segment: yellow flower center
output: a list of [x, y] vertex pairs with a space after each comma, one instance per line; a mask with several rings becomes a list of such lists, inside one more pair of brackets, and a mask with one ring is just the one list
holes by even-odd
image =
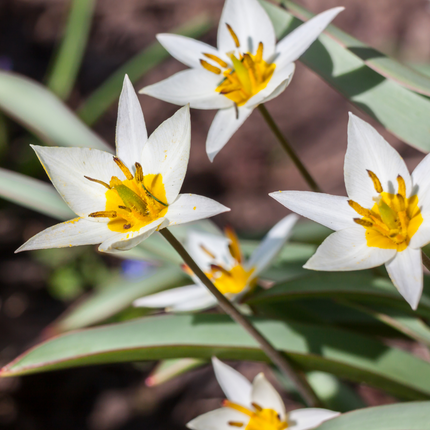
[[[244, 430], [283, 430], [288, 427], [288, 423], [285, 421], [281, 421], [279, 414], [275, 410], [263, 408], [255, 403], [251, 403], [254, 411], [225, 399], [223, 406], [234, 409], [248, 416], [249, 420]], [[243, 427], [245, 423], [238, 421], [231, 421], [227, 423], [233, 427]]]
[[375, 203], [371, 209], [366, 209], [362, 207], [357, 203], [351, 200], [348, 201], [349, 205], [363, 218], [355, 218], [354, 221], [366, 229], [366, 238], [368, 247], [375, 247], [385, 249], [394, 249], [400, 252], [406, 249], [409, 244], [412, 237], [417, 231], [423, 220], [418, 204], [418, 198], [415, 194], [411, 198], [406, 198], [406, 188], [404, 179], [400, 175], [397, 177], [398, 187], [398, 194], [385, 193], [377, 176], [373, 172], [367, 171], [374, 184], [375, 189], [379, 195], [374, 199]]
[[107, 225], [109, 229], [116, 232], [123, 233], [138, 231], [143, 227], [161, 217], [167, 212], [168, 206], [166, 202], [166, 195], [162, 175], [158, 174], [143, 175], [142, 167], [139, 163], [135, 163], [136, 169], [136, 173], [134, 177], [127, 167], [117, 157], [113, 157], [115, 162], [123, 172], [127, 179], [121, 181], [118, 177], [113, 176], [108, 184], [96, 179], [85, 177], [89, 180], [99, 183], [107, 188], [105, 210], [92, 213], [88, 216], [96, 218], [101, 217], [110, 219]]
[[[267, 86], [274, 72], [276, 65], [267, 63], [263, 59], [263, 43], [260, 41], [256, 54], [246, 53], [240, 53], [238, 58], [232, 53], [228, 54], [234, 66], [228, 68], [228, 64], [217, 56], [210, 54], [202, 54], [216, 63], [219, 67], [215, 66], [204, 60], [200, 60], [201, 65], [207, 70], [216, 74], [223, 74], [224, 78], [215, 90], [234, 102], [238, 106], [244, 105], [248, 100]], [[240, 44], [238, 39], [232, 28], [227, 24], [228, 29], [238, 49]]]
[[[225, 231], [226, 236], [230, 239], [229, 250], [232, 257], [235, 263], [230, 267], [225, 266], [216, 261], [215, 255], [202, 244], [200, 247], [202, 251], [212, 259], [215, 261], [210, 266], [210, 270], [205, 272], [206, 276], [210, 279], [218, 290], [224, 294], [238, 294], [242, 292], [247, 288], [253, 289], [257, 283], [257, 279], [255, 278], [250, 281], [250, 279], [255, 269], [254, 267], [248, 270], [246, 270], [242, 264], [242, 256], [239, 241], [235, 233], [231, 228], [227, 227]], [[190, 275], [194, 274], [188, 266], [184, 266], [185, 271]]]

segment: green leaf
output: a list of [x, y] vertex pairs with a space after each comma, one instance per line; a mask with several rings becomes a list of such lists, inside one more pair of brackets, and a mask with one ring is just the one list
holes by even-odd
[[430, 402], [418, 402], [400, 403], [368, 408], [347, 413], [325, 422], [316, 429], [321, 430], [384, 430], [430, 430]]
[[57, 96], [64, 100], [68, 98], [73, 87], [80, 67], [86, 46], [91, 25], [95, 3], [95, 0], [72, 0], [69, 14], [64, 36], [58, 51], [54, 56], [54, 60], [48, 80], [47, 85]]
[[[121, 90], [124, 77], [127, 73], [132, 82], [136, 82], [149, 71], [158, 65], [164, 60], [171, 56], [158, 42], [155, 42], [134, 57], [122, 66], [107, 79], [84, 103], [78, 110], [78, 114], [83, 121], [89, 125], [93, 125], [119, 97]], [[209, 30], [212, 25], [212, 21], [208, 15], [202, 14], [180, 27], [171, 32], [194, 38], [198, 38]]]
[[[196, 358], [208, 360], [213, 355], [223, 359], [267, 361], [267, 357], [260, 349], [254, 340], [244, 330], [225, 315], [204, 314], [200, 315], [180, 315], [152, 317], [70, 333], [54, 338], [31, 349], [3, 368], [1, 372], [2, 376], [13, 376], [78, 366], [129, 361], [183, 358]], [[430, 364], [403, 351], [390, 347], [370, 338], [342, 330], [318, 326], [253, 318], [253, 323], [276, 348], [287, 353], [296, 365], [305, 370], [321, 370], [355, 381], [369, 384], [403, 398], [416, 399], [430, 399]]]
[[157, 366], [146, 379], [145, 382], [147, 386], [155, 386], [160, 385], [178, 376], [191, 370], [201, 366], [207, 363], [207, 361], [198, 359], [188, 358], [183, 358], [181, 359], [174, 359], [164, 360], [160, 362]]
[[0, 196], [15, 203], [44, 214], [62, 220], [70, 219], [75, 216], [59, 195], [53, 186], [39, 180], [17, 173], [0, 168]]
[[120, 275], [116, 276], [110, 283], [83, 300], [74, 305], [48, 329], [53, 333], [58, 333], [85, 327], [96, 324], [103, 321], [128, 307], [138, 298], [155, 293], [173, 286], [183, 284], [187, 277], [178, 266], [165, 266], [157, 269], [146, 278], [128, 279]]
[[44, 142], [51, 145], [95, 148], [112, 152], [111, 148], [79, 120], [72, 111], [68, 108], [52, 93], [37, 82], [17, 74], [0, 71], [0, 109], [37, 135]]
[[[393, 70], [389, 79], [369, 67], [357, 53], [367, 57], [366, 50], [372, 51], [372, 47], [364, 49], [364, 45], [357, 41], [360, 47], [354, 50], [349, 50], [344, 47], [345, 43], [337, 40], [342, 35], [346, 36], [350, 44], [352, 38], [330, 25], [326, 31], [334, 37], [323, 34], [305, 53], [300, 59], [304, 64], [321, 76], [324, 80], [358, 108], [365, 112], [378, 121], [388, 130], [408, 144], [426, 152], [430, 151], [430, 141], [427, 123], [430, 116], [430, 103], [429, 99], [406, 88], [391, 79], [395, 74], [397, 80], [406, 79], [406, 71], [400, 72], [400, 66]], [[299, 25], [301, 21], [282, 9], [270, 3], [262, 2], [272, 20], [278, 37], [282, 37]], [[420, 82], [416, 78], [414, 85], [424, 90], [425, 83], [427, 78], [422, 74]], [[408, 86], [412, 85], [413, 75], [412, 70], [408, 75], [409, 82]], [[384, 59], [385, 69], [387, 69], [387, 63]], [[381, 62], [377, 68], [381, 69]], [[293, 7], [298, 10], [298, 5]]]
[[[388, 279], [384, 278], [375, 278], [368, 272], [333, 273], [329, 272], [316, 272], [278, 284], [267, 290], [253, 296], [247, 301], [250, 304], [277, 302], [277, 303], [288, 300], [296, 300], [306, 298], [316, 298], [329, 297], [339, 299], [370, 301], [374, 303], [383, 303], [412, 313], [410, 307]], [[426, 287], [417, 310], [417, 314], [430, 318], [430, 297]]]
[[[327, 33], [334, 37], [339, 43], [362, 60], [369, 67], [385, 77], [397, 82], [403, 86], [421, 94], [430, 96], [430, 78], [424, 73], [400, 62], [367, 45], [332, 25], [327, 29]], [[290, 0], [280, 0], [280, 3], [286, 6], [293, 15], [302, 20], [307, 20], [313, 17], [314, 14]], [[342, 13], [349, 13], [347, 9]]]

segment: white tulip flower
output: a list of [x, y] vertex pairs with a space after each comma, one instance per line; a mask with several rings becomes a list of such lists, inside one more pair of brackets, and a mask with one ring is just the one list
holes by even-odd
[[143, 115], [137, 96], [130, 81], [126, 75], [120, 99], [116, 135], [116, 156], [104, 151], [88, 148], [69, 148], [32, 146], [53, 184], [64, 200], [79, 217], [46, 229], [26, 242], [17, 251], [77, 246], [102, 243], [98, 249], [104, 253], [131, 249], [156, 231], [162, 228], [213, 216], [230, 209], [212, 200], [198, 195], [179, 194], [186, 172], [190, 149], [190, 118], [188, 106], [183, 107], [156, 129], [148, 139]]
[[189, 103], [192, 108], [201, 109], [220, 109], [216, 115], [209, 131], [206, 144], [207, 153], [211, 161], [248, 117], [256, 106], [272, 99], [285, 90], [293, 75], [295, 67], [294, 63], [308, 48], [343, 8], [339, 7], [325, 11], [302, 25], [276, 44], [274, 28], [266, 12], [257, 0], [226, 0], [222, 13], [218, 29], [218, 48], [184, 36], [169, 34], [158, 34], [157, 39], [171, 55], [191, 69], [180, 72], [158, 83], [143, 88], [140, 92], [171, 103], [182, 105]]
[[288, 208], [297, 213], [335, 230], [320, 246], [304, 267], [311, 270], [332, 271], [350, 271], [372, 268], [384, 264], [393, 283], [401, 294], [413, 309], [417, 308], [423, 290], [423, 278], [421, 248], [430, 242], [430, 155], [426, 156], [410, 176], [403, 159], [372, 126], [350, 113], [348, 129], [348, 145], [345, 158], [344, 171], [345, 184], [348, 197], [334, 196], [320, 193], [291, 191], [282, 191], [269, 194], [275, 199]]
[[314, 428], [326, 421], [339, 415], [339, 413], [319, 408], [305, 408], [286, 412], [284, 404], [280, 396], [273, 386], [268, 382], [263, 373], [257, 375], [252, 384], [241, 374], [215, 357], [212, 361], [216, 377], [227, 398], [223, 403], [223, 407], [199, 416], [188, 423], [187, 427], [193, 430], [236, 430], [240, 428], [244, 430], [282, 430], [286, 429], [295, 430], [305, 430]]
[[[297, 215], [289, 215], [280, 221], [270, 230], [261, 243], [255, 250], [248, 261], [243, 261], [240, 245], [236, 235], [232, 229], [226, 228], [226, 236], [221, 236], [193, 231], [188, 234], [186, 247], [193, 259], [205, 273], [218, 289], [222, 293], [231, 300], [237, 300], [252, 289], [257, 284], [257, 278], [271, 263], [290, 236], [293, 227], [297, 220]], [[134, 307], [165, 308], [169, 311], [179, 312], [200, 310], [212, 307], [217, 304], [217, 300], [188, 267], [184, 266], [185, 270], [192, 278], [195, 284], [176, 288], [138, 299], [134, 303]]]

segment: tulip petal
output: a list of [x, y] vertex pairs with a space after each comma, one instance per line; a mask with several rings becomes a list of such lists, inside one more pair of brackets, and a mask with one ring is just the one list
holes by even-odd
[[138, 299], [133, 302], [133, 307], [160, 308], [164, 308], [173, 306], [176, 304], [189, 301], [208, 295], [208, 291], [203, 287], [194, 284], [185, 286], [174, 288], [144, 297]]
[[135, 91], [131, 82], [127, 75], [125, 75], [123, 86], [119, 101], [118, 114], [116, 133], [116, 145], [117, 155], [126, 166], [134, 173], [135, 169], [135, 163], [141, 161], [142, 151], [148, 137], [145, 123], [141, 107]]
[[136, 246], [155, 232], [165, 219], [163, 218], [159, 218], [143, 227], [139, 231], [124, 233], [117, 233], [113, 236], [101, 243], [98, 249], [100, 252], [113, 253], [119, 252], [123, 251], [128, 250]]
[[372, 198], [379, 195], [375, 190], [373, 182], [369, 176], [367, 170], [369, 170], [376, 174], [380, 181], [384, 191], [392, 193], [397, 193], [398, 187], [397, 180], [397, 176], [401, 175], [405, 181], [407, 194], [411, 194], [411, 178], [405, 163], [401, 156], [398, 153], [372, 126], [351, 113], [350, 112], [348, 127], [348, 145], [346, 154], [344, 167], [345, 185], [350, 198], [366, 208], [371, 208], [374, 204]]
[[[31, 145], [38, 157], [53, 184], [68, 206], [78, 215], [82, 217], [86, 217], [91, 213], [97, 211], [105, 210], [106, 202], [105, 194], [107, 190], [104, 186], [86, 179], [85, 176], [108, 183], [113, 175], [125, 180], [125, 176], [113, 160], [113, 154], [95, 149], [81, 148], [44, 147]], [[103, 222], [107, 220], [99, 218], [93, 220]]]
[[263, 373], [259, 373], [255, 378], [252, 384], [251, 402], [256, 404], [260, 406], [264, 409], [273, 409], [279, 414], [281, 421], [285, 420], [285, 415], [286, 415], [284, 403], [282, 399], [279, 394], [266, 378]]
[[232, 422], [243, 422], [244, 424], [243, 429], [249, 420], [249, 417], [233, 409], [225, 407], [226, 408], [217, 409], [204, 414], [199, 416], [188, 423], [187, 422], [187, 427], [193, 430], [232, 430], [231, 426], [227, 423]]
[[348, 198], [341, 196], [335, 196], [321, 193], [296, 191], [280, 191], [271, 193], [269, 195], [287, 208], [303, 216], [319, 223], [333, 230], [339, 230], [355, 226], [353, 219], [358, 217], [357, 213], [348, 205]]
[[218, 236], [197, 231], [191, 230], [188, 234], [186, 248], [197, 264], [203, 271], [207, 271], [210, 267], [211, 264], [216, 264], [229, 267], [233, 265], [233, 259], [230, 253], [229, 248], [230, 240], [223, 236]]
[[296, 61], [309, 47], [325, 29], [330, 22], [345, 8], [341, 7], [336, 7], [319, 14], [303, 24], [282, 39], [276, 46], [276, 56], [274, 61], [279, 68], [289, 63]]
[[430, 243], [430, 218], [429, 220], [430, 213], [425, 216], [428, 217], [423, 219], [423, 223], [420, 225], [418, 230], [411, 239], [409, 245], [410, 248], [415, 249], [421, 248], [425, 246]]
[[300, 409], [289, 412], [287, 420], [288, 424], [289, 424], [288, 429], [295, 430], [305, 430], [312, 429], [318, 426], [322, 423], [341, 414], [340, 413], [320, 408], [303, 408], [305, 409]]
[[165, 215], [169, 222], [169, 226], [172, 226], [202, 219], [211, 217], [230, 210], [230, 209], [211, 199], [202, 196], [190, 194], [180, 194], [174, 203], [169, 206], [167, 214]]
[[430, 217], [430, 174], [429, 176], [430, 168], [430, 154], [428, 154], [418, 165], [415, 169], [412, 174], [413, 192], [410, 194], [417, 194], [418, 198], [419, 204], [423, 218]]
[[157, 39], [166, 50], [175, 58], [182, 63], [192, 68], [201, 68], [200, 59], [204, 59], [210, 61], [202, 54], [206, 53], [217, 56], [224, 61], [230, 63], [230, 59], [225, 54], [220, 52], [212, 46], [200, 41], [182, 35], [168, 34], [156, 34]]
[[76, 218], [53, 226], [42, 231], [31, 238], [14, 252], [28, 251], [32, 250], [54, 248], [59, 248], [84, 245], [92, 245], [100, 243], [108, 238], [118, 234], [109, 230], [106, 223], [95, 222], [82, 218]]
[[408, 247], [403, 251], [397, 253], [393, 259], [386, 264], [387, 271], [393, 283], [401, 294], [415, 311], [417, 307], [423, 290], [423, 276], [421, 250]]
[[270, 264], [284, 245], [290, 236], [293, 228], [298, 219], [298, 216], [292, 214], [284, 218], [275, 225], [268, 233], [258, 247], [252, 254], [250, 258], [246, 263], [245, 268], [249, 270], [254, 267], [255, 269], [251, 276], [254, 278], [264, 271]]
[[217, 380], [227, 398], [231, 401], [246, 407], [250, 407], [251, 402], [252, 384], [240, 373], [215, 357], [213, 357], [212, 362]]
[[263, 42], [263, 59], [267, 60], [272, 56], [275, 51], [275, 35], [273, 25], [265, 11], [257, 0], [226, 0], [224, 6], [218, 28], [218, 47], [219, 51], [224, 52], [236, 51], [236, 45], [226, 25], [229, 24], [239, 39], [241, 52], [248, 52], [255, 54], [257, 50], [259, 42]]
[[271, 100], [276, 97], [284, 91], [291, 81], [294, 74], [295, 68], [295, 63], [288, 63], [285, 67], [277, 68], [274, 73], [271, 79], [265, 88], [249, 99], [245, 106], [248, 107], [254, 107], [259, 104], [265, 103]]
[[384, 249], [367, 246], [364, 227], [358, 226], [338, 231], [330, 235], [319, 247], [316, 252], [307, 262], [304, 266], [305, 269], [324, 271], [346, 271], [361, 270], [376, 267], [385, 263], [391, 259], [396, 254], [396, 250], [390, 249]]
[[142, 165], [144, 174], [161, 174], [166, 194], [167, 203], [169, 204], [175, 201], [181, 188], [186, 173], [189, 157], [190, 150], [191, 128], [189, 107], [185, 106], [176, 112], [173, 116], [162, 123], [150, 136], [143, 150], [142, 157]]
[[245, 121], [253, 111], [253, 108], [242, 107], [238, 109], [239, 114], [237, 119], [236, 116], [236, 111], [234, 108], [222, 109], [217, 112], [211, 125], [208, 134], [206, 144], [206, 150], [210, 161], [213, 161], [218, 152], [222, 149], [233, 135]]
[[189, 103], [191, 108], [202, 109], [218, 109], [231, 107], [234, 103], [226, 97], [215, 91], [223, 78], [222, 76], [210, 72], [204, 69], [191, 69], [176, 73], [168, 78], [152, 85], [147, 86], [140, 90], [139, 93], [148, 95], [164, 101], [182, 106]]
[[211, 308], [217, 306], [217, 300], [210, 292], [206, 290], [207, 291], [202, 291], [200, 296], [188, 301], [183, 301], [175, 304], [170, 307], [166, 308], [166, 311], [171, 312], [190, 312], [199, 311]]

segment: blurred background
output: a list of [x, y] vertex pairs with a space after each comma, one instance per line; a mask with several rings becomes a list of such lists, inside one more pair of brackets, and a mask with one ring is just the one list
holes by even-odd
[[[180, 429], [196, 415], [219, 406], [222, 395], [209, 366], [150, 389], [144, 382], [154, 365], [146, 363], [99, 366], [10, 379], [0, 379], [0, 428], [32, 430], [71, 429], [107, 430], [126, 429]], [[13, 254], [14, 250], [28, 238], [57, 221], [0, 199], [0, 364], [5, 364], [40, 338], [45, 327], [53, 321], [75, 300], [88, 292], [108, 276], [108, 266], [117, 271], [145, 271], [144, 265], [128, 266], [111, 257], [102, 257], [91, 248], [52, 253]], [[215, 112], [192, 110], [192, 145], [190, 163], [182, 191], [201, 194], [213, 198], [230, 207], [233, 211], [214, 219], [221, 226], [228, 223], [247, 236], [259, 237], [286, 214], [286, 209], [267, 196], [269, 192], [281, 189], [307, 189], [304, 182], [286, 157], [257, 111], [234, 136], [212, 164], [208, 161], [204, 146], [207, 132]], [[213, 20], [213, 26], [200, 38], [208, 43], [216, 45], [216, 28], [223, 4], [222, 0], [189, 1], [183, 0], [100, 0], [95, 3], [93, 20], [76, 81], [65, 100], [71, 110], [79, 109], [87, 98], [120, 67], [154, 42], [156, 33], [167, 32], [204, 13]], [[357, 111], [315, 74], [298, 62], [294, 79], [285, 92], [266, 106], [325, 192], [344, 195], [343, 162], [346, 145], [347, 111], [352, 110], [374, 125], [399, 151], [411, 169], [422, 159], [421, 153], [403, 144], [364, 114]], [[299, 4], [316, 13], [341, 4], [347, 8], [333, 23], [366, 43], [400, 60], [425, 70], [430, 60], [430, 1], [424, 0], [296, 0]], [[62, 39], [70, 8], [69, 0], [0, 0], [0, 69], [14, 71], [43, 83], [49, 82], [55, 54]], [[29, 144], [37, 142], [37, 138], [0, 112], [0, 166], [41, 179], [47, 179]], [[176, 111], [178, 107], [142, 95], [140, 99], [149, 133]], [[112, 146], [114, 141], [117, 106], [116, 100], [102, 115], [90, 121], [94, 130]], [[184, 68], [181, 64], [169, 57], [137, 82], [136, 89], [163, 79]], [[389, 403], [394, 399], [364, 385], [354, 387], [362, 402], [369, 405]], [[241, 364], [239, 369], [251, 378], [263, 368], [260, 364]], [[297, 407], [294, 399], [287, 399], [288, 408]], [[75, 31], [85, 31], [78, 26]]]

